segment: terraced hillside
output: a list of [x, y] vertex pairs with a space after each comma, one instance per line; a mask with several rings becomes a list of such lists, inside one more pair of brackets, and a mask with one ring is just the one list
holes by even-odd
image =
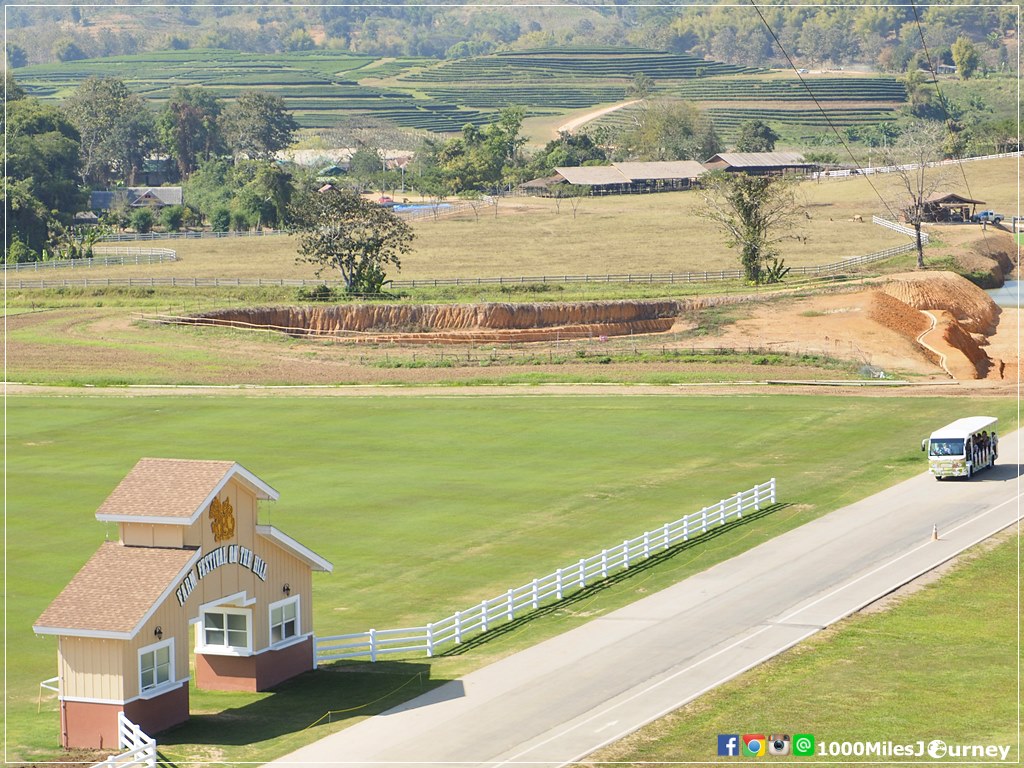
[[17, 82], [32, 95], [55, 101], [67, 97], [87, 76], [117, 77], [160, 107], [176, 86], [201, 85], [229, 101], [245, 89], [263, 89], [281, 96], [302, 127], [332, 127], [344, 119], [374, 118], [400, 126], [444, 133], [458, 131], [468, 123], [479, 125], [492, 121], [495, 111], [512, 104], [525, 107], [529, 115], [555, 114], [623, 100], [635, 75], [642, 74], [654, 79], [654, 95], [691, 99], [710, 112], [726, 135], [739, 123], [754, 116], [810, 129], [826, 124], [812, 99], [828, 105], [834, 125], [882, 122], [907, 98], [902, 86], [891, 77], [810, 76], [801, 81], [785, 75], [729, 65], [688, 55], [632, 48], [553, 48], [500, 53], [451, 61], [417, 58], [382, 59], [324, 51], [261, 55], [219, 50], [173, 51], [27, 67], [17, 70]]
[[245, 90], [264, 89], [282, 97], [302, 127], [330, 127], [336, 125], [340, 117], [365, 115], [392, 122], [400, 126], [440, 132], [459, 131], [465, 123], [486, 124], [490, 118], [476, 110], [464, 109], [455, 104], [434, 100], [418, 100], [407, 90], [373, 87], [358, 82], [392, 77], [410, 68], [434, 63], [429, 59], [388, 59], [315, 51], [270, 56], [219, 50], [191, 50], [164, 52], [20, 68], [16, 80], [30, 95], [55, 100], [67, 97], [86, 77], [116, 77], [161, 108], [175, 87], [198, 85], [211, 89], [220, 97], [229, 101]]

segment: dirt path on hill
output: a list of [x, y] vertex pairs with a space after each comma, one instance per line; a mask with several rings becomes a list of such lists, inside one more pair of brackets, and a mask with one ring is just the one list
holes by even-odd
[[606, 115], [637, 103], [641, 100], [634, 99], [590, 112], [578, 117], [572, 119], [560, 125], [555, 129], [556, 133], [570, 133], [578, 129], [587, 123]]

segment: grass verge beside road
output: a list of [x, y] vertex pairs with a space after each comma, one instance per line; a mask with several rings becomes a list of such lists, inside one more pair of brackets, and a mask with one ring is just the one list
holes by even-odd
[[[903, 745], [940, 739], [950, 744], [1011, 746], [1008, 760], [1019, 763], [1017, 721], [1018, 640], [1017, 591], [1019, 537], [1010, 535], [990, 551], [968, 553], [956, 569], [881, 613], [858, 614], [620, 741], [587, 757], [586, 765], [693, 762], [737, 763], [745, 758], [717, 758], [717, 734], [813, 734], [817, 742], [890, 742]], [[825, 753], [806, 762], [877, 762], [879, 757], [832, 757]], [[883, 758], [883, 762], [899, 762], [901, 758]]]
[[[57, 755], [58, 718], [53, 697], [39, 702], [39, 682], [54, 675], [56, 641], [31, 635], [31, 624], [114, 528], [94, 521], [95, 510], [140, 457], [234, 459], [281, 491], [281, 501], [262, 506], [261, 517], [335, 562], [335, 573], [314, 578], [314, 629], [319, 635], [416, 625], [433, 621], [776, 475], [783, 507], [744, 522], [727, 534], [681, 549], [668, 559], [518, 624], [464, 653], [379, 666], [354, 664], [305, 676], [274, 692], [261, 694], [192, 692], [193, 722], [161, 738], [161, 750], [174, 760], [265, 761], [426, 687], [456, 677], [687, 577], [843, 505], [923, 470], [919, 438], [954, 415], [987, 412], [1003, 418], [1003, 433], [1011, 431], [1015, 405], [1010, 399], [751, 396], [741, 397], [535, 397], [527, 393], [464, 397], [455, 392], [437, 397], [91, 397], [84, 391], [51, 398], [20, 396], [8, 400], [8, 605], [8, 759], [41, 760]], [[298, 732], [330, 711], [338, 712], [308, 731]]]

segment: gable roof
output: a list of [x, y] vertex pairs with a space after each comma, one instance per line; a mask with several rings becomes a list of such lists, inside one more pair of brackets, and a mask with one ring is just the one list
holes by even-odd
[[90, 209], [95, 210], [109, 210], [116, 202], [123, 201], [128, 207], [136, 207], [154, 204], [160, 206], [183, 205], [183, 188], [179, 186], [153, 186], [151, 187], [130, 187], [111, 190], [95, 190], [90, 192]]
[[962, 196], [956, 193], [952, 193], [940, 194], [936, 193], [927, 198], [924, 202], [938, 204], [946, 203], [957, 204], [971, 204], [984, 205], [985, 201], [976, 200]]
[[704, 164], [722, 163], [732, 167], [762, 167], [804, 165], [808, 165], [802, 154], [794, 152], [777, 152], [743, 153], [733, 152], [735, 153], [719, 153], [707, 160]]
[[191, 525], [230, 479], [236, 479], [255, 493], [257, 498], [275, 500], [280, 496], [277, 491], [235, 462], [198, 460], [142, 458], [97, 510], [96, 517], [100, 521], [158, 523], [180, 525]]
[[126, 546], [116, 542], [105, 542], [73, 578], [33, 625], [33, 631], [40, 634], [54, 634], [115, 639], [130, 639], [136, 635], [149, 617], [163, 602], [201, 555], [201, 550]]

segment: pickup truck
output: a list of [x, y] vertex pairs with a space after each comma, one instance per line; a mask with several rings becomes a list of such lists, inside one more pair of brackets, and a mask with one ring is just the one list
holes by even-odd
[[991, 210], [987, 210], [974, 214], [971, 218], [971, 222], [976, 223], [989, 223], [1000, 224], [1005, 217]]

